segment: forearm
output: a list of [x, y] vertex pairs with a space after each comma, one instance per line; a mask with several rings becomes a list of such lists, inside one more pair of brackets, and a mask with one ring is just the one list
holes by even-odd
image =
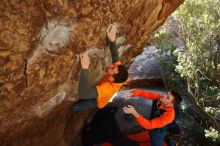
[[141, 126], [146, 129], [147, 129], [151, 130], [149, 129], [161, 128], [167, 125], [173, 121], [174, 120], [174, 116], [172, 115], [168, 116], [170, 115], [162, 115], [153, 119], [149, 120], [145, 119], [144, 117], [140, 115], [137, 119], [136, 117], [136, 120], [140, 125]]
[[143, 115], [142, 117], [141, 115], [137, 117], [136, 120], [139, 124], [140, 126], [146, 129], [152, 129], [152, 126], [150, 122], [148, 122], [150, 121], [144, 118], [143, 119]]
[[117, 46], [115, 42], [110, 42], [110, 46], [109, 46], [112, 58], [112, 62], [114, 63], [118, 61], [119, 61], [119, 55]]
[[149, 99], [154, 100], [158, 98], [160, 98], [161, 95], [157, 93], [153, 92], [151, 92], [143, 90], [135, 90], [132, 92], [132, 96], [141, 96], [141, 97]]
[[78, 89], [79, 99], [88, 99], [97, 98], [98, 96], [98, 94], [96, 86], [92, 85], [91, 84], [89, 80], [89, 73], [88, 69], [84, 69], [81, 71], [80, 80], [78, 85]]

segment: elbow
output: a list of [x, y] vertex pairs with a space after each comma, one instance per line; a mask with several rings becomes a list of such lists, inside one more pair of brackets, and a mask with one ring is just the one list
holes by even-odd
[[146, 125], [142, 125], [142, 127], [148, 130], [152, 130], [153, 129], [152, 125], [148, 125], [150, 124]]

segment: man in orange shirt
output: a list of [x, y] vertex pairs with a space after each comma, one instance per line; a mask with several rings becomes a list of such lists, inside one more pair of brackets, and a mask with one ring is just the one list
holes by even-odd
[[128, 97], [126, 98], [129, 98], [133, 96], [140, 96], [149, 99], [154, 100], [152, 110], [151, 119], [146, 119], [142, 116], [135, 110], [133, 106], [128, 105], [128, 106], [123, 108], [124, 112], [127, 114], [131, 114], [135, 117], [137, 122], [144, 128], [150, 130], [149, 132], [150, 136], [151, 144], [153, 146], [162, 146], [164, 138], [166, 135], [169, 124], [173, 122], [175, 117], [174, 104], [179, 104], [182, 100], [182, 99], [179, 94], [173, 91], [169, 92], [166, 94], [162, 95], [154, 92], [150, 92], [142, 90], [135, 90], [131, 93], [127, 95]]
[[123, 83], [127, 80], [128, 76], [128, 72], [126, 68], [123, 66], [119, 60], [119, 56], [115, 41], [116, 39], [117, 32], [117, 28], [116, 24], [111, 24], [109, 28], [107, 30], [107, 37], [109, 41], [110, 45], [110, 50], [112, 58], [112, 64], [107, 68], [106, 73], [98, 83], [97, 85], [92, 85], [89, 81], [89, 72], [88, 70], [90, 62], [88, 55], [88, 51], [80, 55], [82, 69], [79, 83], [78, 87], [79, 99], [81, 100], [72, 106], [72, 111], [77, 112], [93, 107], [97, 106], [98, 108], [102, 108], [106, 106], [113, 95], [119, 90]]

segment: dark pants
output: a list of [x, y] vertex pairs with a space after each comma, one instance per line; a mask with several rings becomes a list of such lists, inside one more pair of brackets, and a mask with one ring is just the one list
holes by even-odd
[[178, 134], [180, 133], [180, 129], [176, 122], [174, 120], [171, 124], [167, 125], [162, 128], [161, 128], [150, 130], [149, 135], [150, 133], [151, 146], [163, 146], [163, 142], [165, 141], [166, 142], [168, 146], [176, 146], [176, 144], [174, 140], [167, 138], [165, 138], [167, 134], [167, 132], [171, 133], [172, 134]]
[[114, 146], [138, 146], [138, 144], [128, 139], [124, 135], [120, 134], [120, 131], [114, 118], [115, 113], [117, 110], [116, 108], [110, 107], [106, 107], [106, 108], [99, 110], [97, 114], [93, 117], [93, 119], [89, 124], [83, 131], [83, 145], [86, 146], [92, 146], [95, 144], [100, 144], [104, 142], [109, 142]]
[[95, 108], [97, 108], [97, 103], [96, 99], [82, 99], [80, 100], [76, 103], [72, 105], [71, 110], [74, 112], [79, 112], [84, 111], [88, 109]]
[[163, 146], [163, 142], [167, 132], [167, 126], [165, 126], [165, 127], [157, 129], [150, 130], [149, 135], [150, 133], [150, 136], [151, 146]]

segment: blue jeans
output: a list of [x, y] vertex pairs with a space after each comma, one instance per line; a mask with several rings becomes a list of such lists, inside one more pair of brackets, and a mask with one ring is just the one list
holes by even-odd
[[150, 131], [149, 133], [150, 135], [151, 146], [163, 146], [163, 142], [166, 135], [168, 126], [166, 126], [162, 128], [159, 128], [151, 130]]
[[169, 146], [176, 146], [176, 144], [174, 140], [167, 138], [166, 141], [165, 138], [166, 134], [167, 136], [167, 131], [170, 131], [168, 132], [174, 134], [178, 134], [180, 133], [180, 129], [176, 122], [174, 120], [171, 124], [167, 125], [162, 128], [161, 128], [150, 130], [149, 135], [150, 133], [151, 146], [163, 146], [164, 139], [166, 142], [166, 144]]

